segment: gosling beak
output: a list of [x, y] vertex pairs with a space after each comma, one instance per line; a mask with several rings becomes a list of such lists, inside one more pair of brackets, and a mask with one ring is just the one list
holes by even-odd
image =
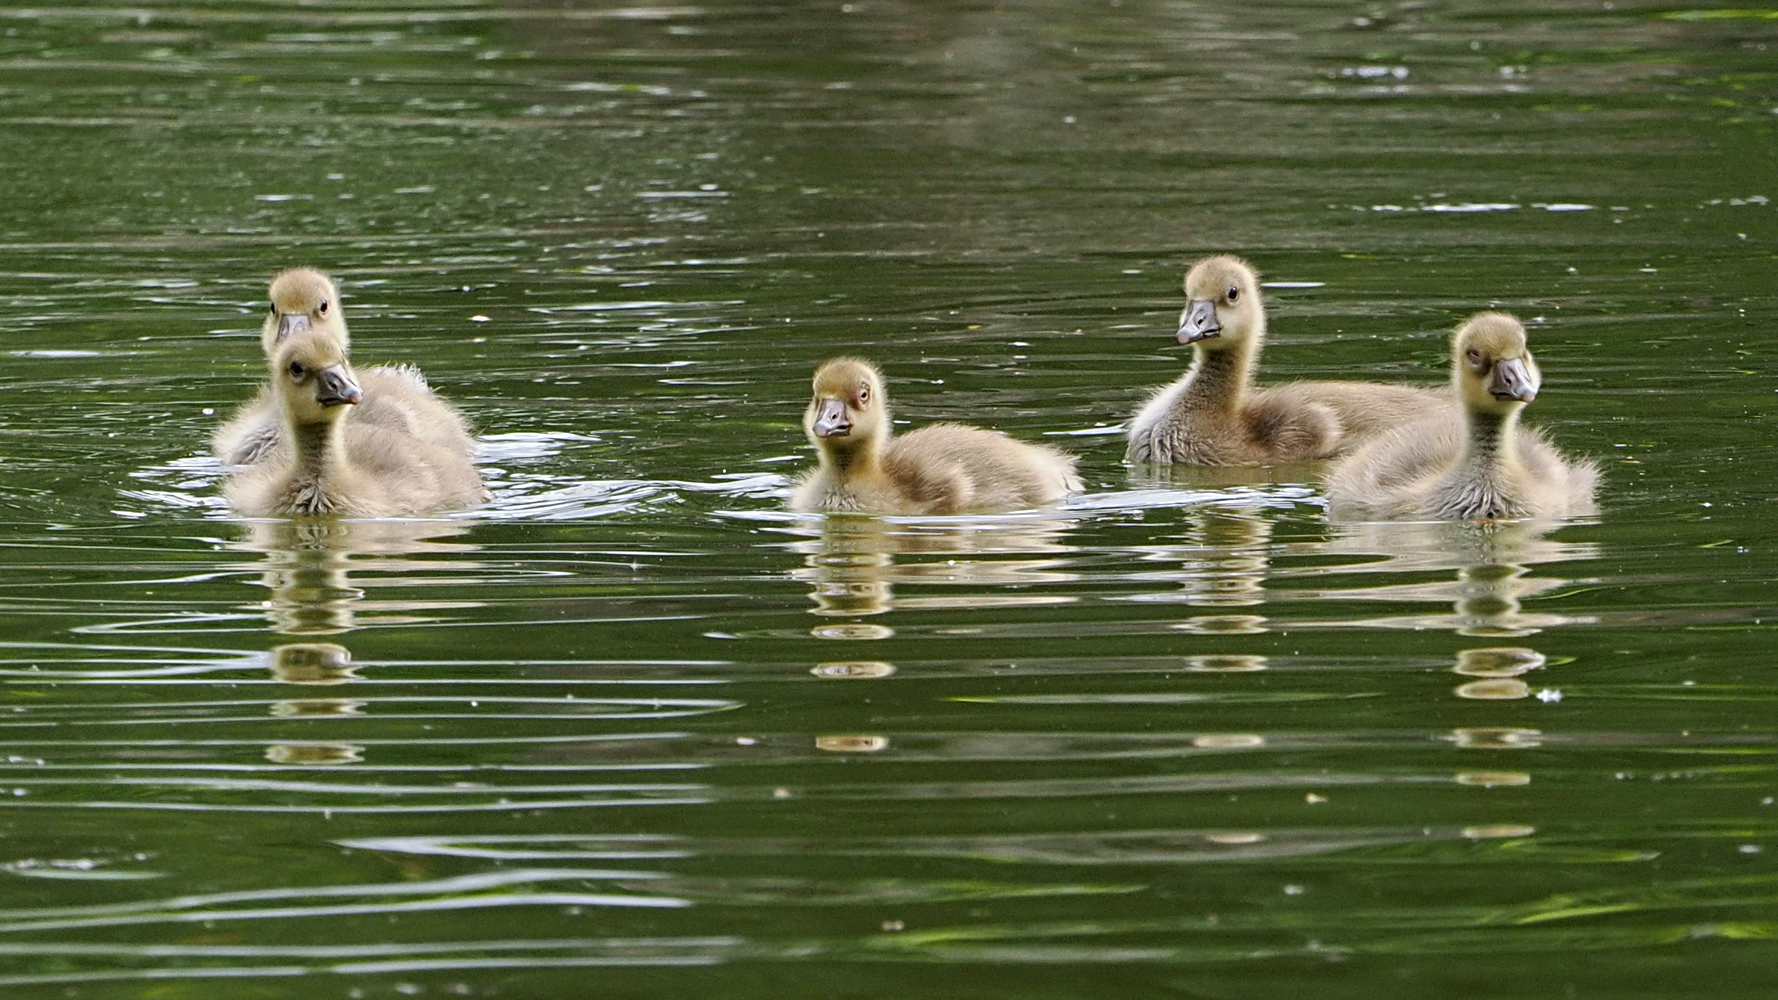
[[331, 407], [343, 404], [357, 404], [363, 399], [363, 392], [349, 371], [341, 366], [334, 366], [323, 370], [317, 375], [317, 401], [324, 407]]
[[1190, 300], [1182, 315], [1176, 338], [1183, 344], [1190, 344], [1219, 335], [1222, 328], [1217, 318], [1214, 301], [1206, 300]]
[[819, 403], [816, 418], [812, 426], [813, 431], [818, 437], [825, 438], [848, 435], [853, 423], [847, 418], [845, 402], [838, 399], [821, 399]]
[[1524, 358], [1509, 358], [1498, 361], [1494, 366], [1488, 382], [1488, 391], [1498, 400], [1528, 402], [1535, 400], [1539, 387], [1539, 380]]
[[310, 323], [308, 315], [304, 313], [281, 313], [278, 318], [277, 334], [276, 338], [279, 342], [296, 333], [306, 332], [310, 327]]

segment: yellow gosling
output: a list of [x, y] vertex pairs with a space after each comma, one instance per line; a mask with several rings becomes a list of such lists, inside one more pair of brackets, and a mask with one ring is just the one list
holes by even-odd
[[370, 517], [426, 514], [483, 501], [488, 495], [473, 464], [474, 441], [458, 412], [432, 392], [419, 370], [407, 366], [370, 368], [360, 378], [345, 354], [348, 336], [332, 281], [318, 271], [304, 268], [282, 273], [271, 284], [272, 309], [261, 336], [272, 378], [257, 398], [216, 432], [212, 442], [223, 461], [253, 466], [226, 483], [223, 491], [236, 511], [251, 516], [330, 514]]
[[1530, 352], [1523, 326], [1509, 314], [1483, 311], [1459, 326], [1452, 339], [1452, 383], [1459, 406], [1441, 408], [1421, 420], [1384, 434], [1334, 465], [1326, 478], [1331, 517], [1347, 520], [1388, 519], [1500, 519], [1566, 516], [1593, 513], [1598, 470], [1592, 462], [1568, 460], [1536, 430], [1518, 425], [1520, 413], [1541, 389], [1541, 373]]
[[1181, 318], [1177, 339], [1194, 347], [1193, 365], [1184, 377], [1156, 392], [1128, 423], [1127, 462], [1214, 466], [1247, 466], [1323, 459], [1348, 451], [1366, 438], [1424, 415], [1427, 410], [1449, 402], [1443, 393], [1401, 385], [1351, 381], [1308, 381], [1263, 388], [1252, 386], [1252, 377], [1267, 327], [1257, 273], [1244, 260], [1231, 256], [1214, 256], [1198, 262], [1186, 273], [1184, 288], [1188, 301]]
[[823, 364], [814, 374], [812, 399], [804, 417], [805, 432], [819, 453], [820, 465], [802, 478], [789, 503], [792, 510], [892, 514], [937, 514], [1015, 510], [1043, 505], [1080, 488], [1074, 457], [1052, 448], [1016, 441], [1000, 433], [953, 423], [933, 424], [900, 436], [892, 436], [890, 414], [879, 371], [866, 361], [841, 357]]

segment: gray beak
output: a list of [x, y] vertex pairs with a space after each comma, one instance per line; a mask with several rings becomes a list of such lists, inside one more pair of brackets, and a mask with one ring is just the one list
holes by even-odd
[[1494, 366], [1488, 382], [1488, 390], [1496, 399], [1529, 402], [1534, 400], [1540, 387], [1540, 381], [1535, 369], [1529, 366], [1527, 358], [1511, 358], [1498, 361]]
[[349, 371], [342, 366], [335, 366], [322, 370], [317, 377], [317, 401], [326, 408], [344, 404], [357, 404], [363, 399], [363, 392]]
[[1179, 342], [1183, 344], [1191, 344], [1218, 335], [1222, 328], [1217, 318], [1214, 301], [1206, 300], [1190, 300], [1182, 315], [1177, 335]]
[[852, 424], [847, 417], [845, 402], [838, 399], [823, 399], [818, 401], [816, 418], [812, 426], [813, 432], [819, 437], [824, 438], [847, 435], [851, 429]]
[[291, 335], [307, 331], [310, 327], [309, 317], [302, 313], [284, 313], [279, 315], [276, 340], [281, 341]]

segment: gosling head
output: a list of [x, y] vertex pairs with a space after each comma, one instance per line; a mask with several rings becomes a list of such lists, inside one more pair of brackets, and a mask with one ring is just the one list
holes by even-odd
[[1453, 378], [1461, 397], [1470, 410], [1505, 414], [1516, 411], [1535, 398], [1541, 384], [1541, 374], [1528, 348], [1525, 330], [1513, 316], [1504, 313], [1484, 312], [1470, 317], [1457, 330], [1452, 339]]
[[274, 277], [269, 289], [271, 308], [262, 330], [262, 344], [269, 358], [280, 343], [289, 337], [310, 330], [321, 332], [335, 340], [343, 350], [349, 346], [349, 336], [340, 307], [337, 287], [327, 275], [313, 268], [301, 267], [283, 271]]
[[821, 365], [814, 374], [812, 399], [805, 413], [804, 426], [809, 440], [824, 451], [849, 451], [886, 437], [890, 422], [880, 374], [870, 363], [854, 358], [838, 358]]
[[360, 402], [364, 396], [341, 346], [322, 332], [311, 330], [291, 334], [278, 345], [272, 361], [274, 383], [290, 419], [297, 424], [319, 424], [337, 420], [345, 411], [345, 407]]
[[1185, 276], [1184, 289], [1188, 302], [1181, 316], [1177, 337], [1180, 343], [1197, 345], [1206, 350], [1226, 350], [1253, 344], [1263, 337], [1265, 322], [1257, 274], [1244, 260], [1222, 254], [1195, 263]]

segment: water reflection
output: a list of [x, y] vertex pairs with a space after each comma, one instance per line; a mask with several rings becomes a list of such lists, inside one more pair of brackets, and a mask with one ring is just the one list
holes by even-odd
[[1547, 657], [1535, 650], [1524, 647], [1485, 647], [1459, 651], [1453, 672], [1465, 676], [1485, 678], [1512, 678], [1541, 668], [1547, 663]]
[[890, 745], [889, 737], [873, 734], [847, 734], [845, 735], [828, 735], [816, 737], [815, 742], [817, 749], [833, 753], [874, 753], [888, 749]]
[[1194, 747], [1205, 749], [1256, 749], [1266, 745], [1265, 737], [1259, 734], [1247, 733], [1212, 733], [1210, 734], [1201, 734], [1192, 738], [1191, 742]]
[[360, 679], [351, 663], [351, 652], [342, 645], [327, 642], [285, 644], [275, 647], [269, 653], [269, 669], [274, 679], [283, 683], [311, 685], [337, 685]]
[[1515, 700], [1529, 697], [1531, 693], [1529, 686], [1525, 682], [1515, 679], [1491, 679], [1469, 682], [1458, 686], [1454, 692], [1460, 697], [1472, 700]]
[[1244, 673], [1268, 670], [1268, 659], [1264, 656], [1249, 654], [1224, 654], [1218, 655], [1190, 656], [1185, 658], [1185, 671], [1195, 673]]
[[[231, 547], [262, 555], [256, 568], [271, 597], [257, 605], [281, 634], [329, 634], [349, 631], [372, 621], [381, 624], [412, 624], [430, 620], [416, 613], [481, 607], [481, 601], [371, 600], [370, 593], [379, 586], [411, 587], [426, 584], [428, 575], [438, 575], [447, 565], [430, 557], [478, 550], [473, 544], [440, 540], [465, 535], [470, 528], [458, 522], [427, 520], [351, 520], [299, 518], [248, 522], [248, 535]], [[312, 655], [316, 661], [289, 669], [325, 671], [326, 655], [314, 647], [290, 647], [293, 665]], [[459, 573], [483, 568], [478, 562], [451, 561], [449, 571]]]
[[1453, 730], [1450, 739], [1458, 747], [1468, 749], [1522, 749], [1540, 747], [1543, 742], [1543, 733], [1539, 730], [1504, 727], [1462, 727]]
[[805, 554], [806, 570], [793, 571], [792, 578], [812, 582], [811, 600], [817, 605], [811, 612], [818, 615], [859, 617], [881, 614], [891, 609], [893, 602], [892, 586], [893, 560], [887, 539], [889, 532], [883, 523], [873, 518], [829, 517], [824, 525], [819, 545], [804, 543], [794, 547]]
[[271, 745], [266, 749], [265, 758], [274, 764], [304, 766], [358, 763], [363, 761], [364, 747], [355, 745], [338, 743], [289, 743]]
[[[269, 652], [271, 676], [280, 683], [308, 686], [335, 686], [361, 680], [351, 665], [351, 653], [345, 646], [329, 642], [304, 642], [279, 645]], [[266, 748], [265, 757], [269, 762], [282, 765], [325, 766], [363, 762], [365, 747], [353, 744], [325, 741], [276, 742]], [[363, 715], [369, 703], [359, 698], [305, 698], [274, 700], [269, 706], [269, 713], [273, 718], [289, 720], [312, 720], [356, 717]]]
[[1516, 771], [1464, 771], [1457, 774], [1454, 779], [1457, 784], [1487, 788], [1524, 786], [1531, 783], [1532, 777], [1529, 773]]
[[[1172, 581], [1180, 585], [1176, 591], [1141, 595], [1140, 601], [1184, 603], [1195, 607], [1224, 608], [1257, 606], [1265, 602], [1274, 522], [1258, 510], [1207, 504], [1193, 513], [1183, 543], [1144, 547], [1142, 561], [1177, 564], [1176, 568], [1142, 573], [1140, 578]], [[1206, 631], [1230, 631], [1216, 623], [1243, 623], [1248, 626], [1234, 631], [1263, 631], [1264, 617], [1254, 615], [1222, 615], [1197, 619]]]
[[1593, 622], [1593, 617], [1525, 611], [1524, 601], [1574, 586], [1578, 581], [1561, 577], [1534, 575], [1534, 566], [1599, 558], [1599, 546], [1589, 542], [1571, 542], [1545, 537], [1563, 523], [1551, 521], [1513, 521], [1486, 523], [1370, 523], [1336, 526], [1337, 535], [1326, 546], [1327, 553], [1384, 557], [1362, 566], [1343, 567], [1337, 571], [1370, 574], [1453, 574], [1446, 579], [1318, 591], [1315, 596], [1354, 600], [1450, 604], [1451, 613], [1349, 621], [1358, 626], [1450, 630], [1467, 637], [1525, 637], [1552, 627]]
[[811, 673], [818, 677], [833, 679], [879, 679], [891, 676], [896, 672], [896, 668], [891, 664], [879, 661], [844, 661], [822, 663], [811, 669]]
[[1232, 607], [1255, 606], [1264, 602], [1272, 532], [1272, 520], [1252, 513], [1210, 507], [1188, 534], [1192, 544], [1187, 548], [1186, 569], [1180, 600], [1187, 604], [1202, 607]]
[[[873, 517], [831, 516], [822, 519], [819, 536], [791, 544], [791, 550], [804, 556], [804, 567], [791, 571], [790, 578], [811, 584], [812, 614], [827, 617], [869, 617], [897, 609], [976, 609], [1073, 603], [1072, 595], [1008, 593], [1005, 587], [1064, 583], [1076, 580], [1079, 574], [1067, 571], [1065, 554], [1075, 551], [1061, 539], [1074, 522], [1057, 520], [1020, 521], [947, 519], [945, 523], [910, 523]], [[941, 595], [896, 596], [896, 585], [939, 586], [958, 589]], [[852, 635], [843, 627], [821, 626], [817, 635], [840, 638], [877, 637], [879, 628], [860, 625], [869, 635]]]
[[1543, 654], [1525, 647], [1488, 647], [1460, 651], [1453, 672], [1463, 676], [1481, 678], [1458, 685], [1454, 692], [1460, 697], [1473, 700], [1513, 700], [1531, 697], [1530, 685], [1519, 676], [1543, 667], [1548, 660]]
[[270, 705], [270, 713], [277, 718], [309, 718], [360, 715], [369, 703], [352, 699], [297, 699], [276, 701]]

